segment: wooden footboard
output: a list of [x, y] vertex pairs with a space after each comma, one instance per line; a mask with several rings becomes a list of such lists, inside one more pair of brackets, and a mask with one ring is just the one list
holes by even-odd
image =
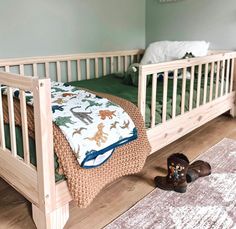
[[[52, 131], [51, 100], [51, 84], [49, 79], [39, 79], [35, 77], [29, 77], [21, 76], [10, 73], [0, 73], [0, 84], [6, 86], [7, 90], [7, 102], [8, 116], [10, 131], [10, 149], [7, 149], [5, 143], [5, 137], [3, 113], [3, 100], [2, 93], [0, 93], [0, 134], [1, 138], [0, 151], [0, 176], [2, 177], [17, 190], [29, 200], [38, 211], [45, 215], [53, 213], [56, 209], [56, 190], [54, 168], [54, 157]], [[28, 126], [26, 96], [26, 91], [33, 92], [34, 102], [34, 118], [37, 168], [32, 164], [30, 160]], [[22, 131], [24, 155], [23, 158], [18, 156], [17, 149], [15, 112], [19, 112], [15, 108], [14, 104], [13, 93], [13, 88], [19, 88], [20, 92], [19, 98], [20, 102], [20, 114], [16, 115], [21, 118], [21, 127]], [[41, 222], [44, 222], [41, 218]]]
[[[141, 112], [144, 118], [152, 124], [147, 131], [150, 142], [152, 146], [152, 153], [181, 137], [200, 126], [229, 110], [234, 111], [235, 93], [234, 89], [235, 77], [235, 59], [236, 55], [235, 51], [230, 53], [213, 53], [210, 55], [205, 57], [188, 59], [150, 65], [144, 65], [140, 66], [139, 79], [139, 85], [138, 104]], [[157, 78], [160, 73], [163, 75], [163, 94], [162, 99], [162, 119], [161, 123], [156, 124], [156, 105], [157, 83]], [[146, 94], [147, 76], [152, 75], [152, 94], [150, 103], [151, 116], [150, 121], [145, 117], [145, 113], [147, 105]], [[167, 102], [169, 73], [173, 71], [173, 85], [171, 107], [171, 118], [167, 119]], [[176, 111], [178, 78], [179, 73], [181, 76], [182, 89], [181, 96], [181, 110], [178, 115]], [[194, 85], [197, 81], [197, 86], [194, 104]], [[190, 80], [190, 88], [186, 88], [186, 80]], [[187, 90], [189, 95], [186, 102], [186, 96]], [[187, 78], [187, 71], [190, 75], [190, 79]]]

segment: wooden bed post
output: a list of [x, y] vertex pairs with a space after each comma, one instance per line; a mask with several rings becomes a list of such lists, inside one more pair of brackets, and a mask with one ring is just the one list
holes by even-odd
[[34, 79], [34, 88], [33, 92], [34, 98], [34, 110], [35, 132], [36, 146], [37, 164], [38, 184], [39, 202], [38, 206], [33, 205], [32, 208], [33, 214], [33, 218], [37, 228], [42, 229], [63, 228], [67, 221], [69, 217], [69, 204], [63, 205], [65, 206], [56, 207], [56, 186], [55, 179], [54, 162], [53, 139], [52, 117], [51, 104], [51, 84], [50, 79]]
[[147, 76], [144, 74], [144, 70], [142, 65], [140, 65], [139, 70], [139, 75], [138, 92], [138, 106], [143, 117], [144, 121], [145, 121], [146, 102], [146, 92]]
[[[232, 59], [232, 73], [231, 77], [233, 77], [233, 83], [232, 88], [233, 86], [232, 90], [236, 93], [236, 62], [236, 58], [234, 59]], [[230, 110], [230, 113], [232, 117], [236, 117], [236, 94], [235, 93], [234, 104], [233, 108]]]

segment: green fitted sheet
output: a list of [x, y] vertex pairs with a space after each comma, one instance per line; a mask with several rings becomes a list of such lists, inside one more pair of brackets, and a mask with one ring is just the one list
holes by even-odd
[[[106, 93], [114, 95], [128, 100], [136, 105], [138, 104], [138, 88], [131, 85], [127, 85], [123, 83], [123, 78], [120, 77], [120, 75], [112, 74], [113, 75], [104, 76], [100, 78], [96, 79], [78, 81], [67, 83], [74, 86], [75, 86], [89, 89], [93, 91]], [[163, 90], [163, 78], [159, 78], [157, 84], [156, 110], [156, 124], [161, 123], [162, 118]], [[173, 79], [168, 78], [168, 83], [167, 108], [167, 120], [171, 118], [172, 114], [172, 108], [173, 86]], [[147, 88], [146, 109], [146, 119], [145, 121], [147, 129], [150, 127], [151, 101], [152, 87], [150, 84]], [[182, 79], [178, 79], [177, 84], [176, 112], [177, 116], [181, 111], [182, 86]], [[185, 111], [188, 111], [189, 107], [190, 89], [190, 80], [186, 80], [185, 103]], [[197, 93], [197, 80], [194, 81], [193, 104], [193, 108], [196, 107]], [[201, 85], [201, 92], [200, 105], [203, 101], [204, 79], [202, 76]], [[207, 89], [207, 100], [209, 99], [210, 83], [208, 78]], [[215, 91], [213, 90], [213, 96]]]
[[[17, 152], [18, 156], [19, 156], [24, 159], [23, 142], [21, 127], [17, 126], [16, 127], [16, 134]], [[30, 162], [34, 165], [36, 166], [36, 154], [35, 141], [31, 138], [29, 136], [29, 142], [30, 158]], [[4, 127], [5, 133], [5, 137], [6, 149], [7, 147], [10, 151], [11, 150], [10, 133], [10, 129], [8, 124], [5, 124]], [[55, 180], [56, 182], [62, 180], [66, 178], [62, 175], [59, 175], [57, 171], [59, 165], [57, 161], [57, 157], [55, 153], [54, 161], [55, 169]]]

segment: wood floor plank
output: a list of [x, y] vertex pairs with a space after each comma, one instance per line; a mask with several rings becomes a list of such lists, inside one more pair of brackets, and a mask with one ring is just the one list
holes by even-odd
[[[121, 178], [109, 185], [102, 191], [88, 208], [84, 209], [79, 209], [72, 203], [70, 206], [70, 218], [65, 228], [79, 229], [96, 229], [101, 228], [110, 222], [128, 209], [154, 189], [153, 178], [158, 175], [165, 175], [166, 171], [166, 160], [169, 155], [176, 152], [183, 152], [192, 160], [224, 138], [227, 137], [232, 139], [236, 139], [236, 120], [228, 116], [220, 116], [212, 121], [173, 143], [149, 157], [142, 172], [136, 175]], [[31, 218], [31, 213], [30, 204], [19, 194], [4, 181], [0, 178], [0, 229], [11, 228], [35, 228]]]

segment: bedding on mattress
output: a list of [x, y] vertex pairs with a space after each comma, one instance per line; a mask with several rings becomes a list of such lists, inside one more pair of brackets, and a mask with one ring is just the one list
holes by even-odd
[[[79, 81], [70, 82], [67, 84], [99, 92], [101, 92], [114, 95], [120, 97], [129, 101], [136, 105], [138, 104], [138, 88], [134, 86], [125, 84], [121, 75], [113, 74], [96, 79], [85, 80]], [[156, 124], [161, 123], [162, 119], [162, 114], [163, 92], [163, 78], [159, 76], [157, 84], [156, 109]], [[146, 118], [145, 123], [147, 128], [149, 128], [151, 123], [151, 98], [152, 88], [150, 84], [147, 88], [146, 109]], [[167, 120], [171, 119], [172, 113], [172, 108], [173, 78], [169, 78], [168, 80], [167, 115]], [[182, 79], [178, 79], [177, 88], [176, 111], [176, 115], [180, 114], [181, 110], [182, 86]], [[185, 106], [185, 110], [187, 111], [189, 107], [190, 87], [190, 80], [186, 80]], [[193, 108], [196, 107], [197, 93], [197, 77], [195, 77], [194, 85], [193, 100]], [[204, 77], [202, 77], [201, 84], [201, 92], [200, 105], [203, 101]], [[208, 80], [207, 90], [208, 96], [210, 89], [210, 80]]]
[[[62, 131], [69, 143], [71, 148], [76, 156], [81, 167], [86, 168], [93, 168], [99, 166], [108, 160], [116, 148], [133, 140], [137, 139], [137, 131], [133, 122], [127, 113], [118, 105], [104, 98], [97, 96], [94, 94], [76, 87], [57, 82], [52, 82], [51, 90], [52, 104], [52, 117], [53, 121]], [[35, 103], [31, 92], [26, 92], [26, 98], [27, 104], [32, 105]], [[19, 90], [14, 88], [13, 94], [17, 99], [19, 95]], [[3, 94], [6, 94], [6, 90], [3, 89]]]

